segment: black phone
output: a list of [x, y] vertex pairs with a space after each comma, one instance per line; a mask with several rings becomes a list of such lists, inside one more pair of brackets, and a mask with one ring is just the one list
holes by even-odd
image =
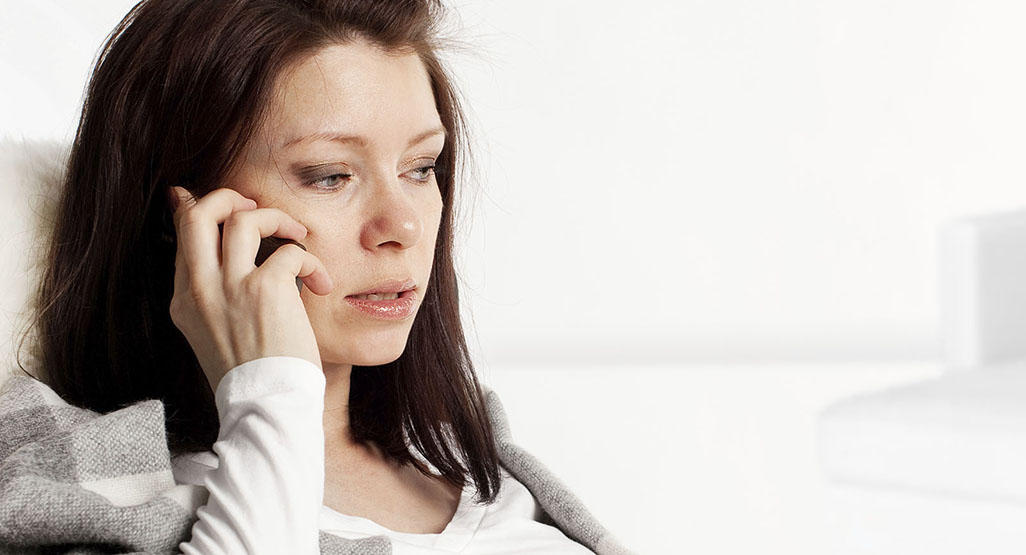
[[[274, 252], [280, 247], [287, 244], [295, 244], [307, 252], [307, 248], [303, 244], [291, 239], [269, 236], [261, 239], [260, 245], [255, 260], [255, 265], [260, 266]], [[297, 291], [302, 292], [303, 283], [301, 278], [297, 276], [296, 279]], [[219, 224], [219, 231], [223, 234], [223, 224]]]

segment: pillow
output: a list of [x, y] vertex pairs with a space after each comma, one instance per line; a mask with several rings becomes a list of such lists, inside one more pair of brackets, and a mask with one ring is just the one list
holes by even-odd
[[[36, 309], [33, 296], [43, 268], [44, 249], [54, 225], [56, 206], [67, 159], [70, 152], [70, 145], [51, 140], [1, 138], [0, 146], [0, 222], [4, 222], [4, 232], [0, 238], [0, 290], [4, 291], [0, 299], [0, 362], [0, 388], [11, 374], [23, 374], [17, 365], [16, 351], [21, 334], [27, 328]], [[22, 346], [22, 365], [30, 372], [42, 378], [41, 371], [35, 367], [36, 354], [35, 329]]]

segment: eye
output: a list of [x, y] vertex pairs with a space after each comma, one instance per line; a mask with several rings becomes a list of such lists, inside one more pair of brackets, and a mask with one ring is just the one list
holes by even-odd
[[[322, 191], [331, 192], [341, 189], [348, 181], [352, 176], [352, 174], [340, 173], [328, 173], [320, 176], [315, 176], [304, 181], [304, 185]], [[414, 180], [421, 183], [427, 183], [431, 178], [431, 174], [434, 173], [435, 164], [415, 168], [412, 172], [418, 174], [423, 177], [415, 177]]]
[[421, 167], [415, 169], [414, 172], [421, 172], [425, 176], [420, 179], [415, 179], [418, 181], [425, 182], [429, 181], [435, 167], [435, 165], [430, 165]]
[[[353, 176], [351, 174], [336, 173], [332, 174], [329, 174], [322, 177], [316, 177], [305, 182], [305, 185], [327, 191], [333, 191], [341, 188], [345, 183], [339, 184], [334, 180], [338, 178], [346, 180]], [[321, 186], [320, 183], [325, 183], [330, 182], [335, 184], [328, 186]]]

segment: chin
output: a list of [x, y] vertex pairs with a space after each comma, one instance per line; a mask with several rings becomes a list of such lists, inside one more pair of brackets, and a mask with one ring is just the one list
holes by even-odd
[[355, 366], [374, 366], [386, 364], [397, 360], [401, 355], [404, 350], [401, 349], [393, 353], [386, 355], [382, 353], [361, 353], [357, 356], [348, 357], [348, 364]]
[[396, 332], [375, 334], [344, 334], [351, 339], [342, 345], [333, 345], [327, 349], [322, 349], [321, 359], [326, 362], [341, 363], [359, 366], [373, 366], [386, 364], [397, 360], [405, 350], [408, 336], [408, 329], [401, 333]]

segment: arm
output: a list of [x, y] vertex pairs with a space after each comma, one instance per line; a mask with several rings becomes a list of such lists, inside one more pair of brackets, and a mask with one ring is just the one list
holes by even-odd
[[321, 368], [299, 357], [273, 356], [246, 362], [230, 370], [218, 385], [215, 400], [220, 420], [220, 432], [212, 448], [218, 458], [218, 467], [205, 478], [204, 485], [209, 493], [207, 504], [199, 508], [190, 541], [178, 545], [184, 555], [231, 553], [319, 553], [319, 514], [323, 501], [324, 467], [323, 402], [325, 378]]

